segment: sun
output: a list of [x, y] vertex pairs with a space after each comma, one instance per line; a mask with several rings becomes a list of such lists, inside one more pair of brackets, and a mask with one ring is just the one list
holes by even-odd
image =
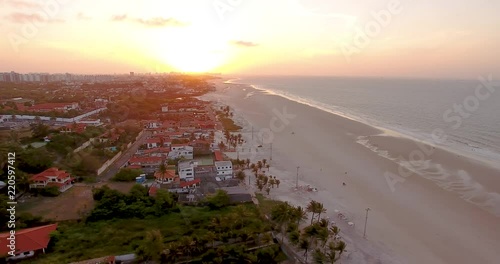
[[162, 60], [166, 63], [179, 71], [192, 73], [207, 72], [215, 70], [219, 67], [222, 66], [227, 59], [227, 55], [224, 50], [226, 44], [213, 36], [208, 36], [197, 31], [196, 33], [186, 34], [177, 38], [169, 39], [161, 49], [160, 54]]

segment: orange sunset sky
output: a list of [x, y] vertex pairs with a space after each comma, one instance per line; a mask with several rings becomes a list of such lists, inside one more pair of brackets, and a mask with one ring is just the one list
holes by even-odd
[[436, 78], [474, 78], [479, 75], [500, 75], [500, 14], [500, 0], [461, 1], [443, 0], [438, 1], [326, 0], [123, 0], [0, 0], [0, 71], [34, 72], [109, 73], [182, 71], [187, 72], [220, 72], [228, 74], [270, 74], [427, 77]]

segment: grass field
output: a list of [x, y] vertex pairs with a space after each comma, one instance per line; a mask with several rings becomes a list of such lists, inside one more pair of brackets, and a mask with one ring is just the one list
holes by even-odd
[[[223, 218], [231, 214], [239, 214], [240, 221], [246, 221], [245, 229], [255, 228], [269, 225], [256, 217], [260, 214], [254, 204], [225, 207], [221, 210], [212, 211], [205, 207], [181, 207], [180, 212], [167, 214], [161, 217], [141, 219], [125, 219], [106, 221], [102, 221], [95, 223], [61, 223], [54, 239], [55, 244], [50, 253], [33, 260], [31, 263], [51, 264], [56, 263], [68, 263], [74, 261], [89, 259], [111, 255], [135, 252], [135, 248], [141, 243], [147, 232], [156, 229], [161, 231], [165, 243], [178, 240], [184, 236], [198, 235], [202, 236], [209, 230], [214, 216]], [[241, 210], [247, 213], [240, 214]]]

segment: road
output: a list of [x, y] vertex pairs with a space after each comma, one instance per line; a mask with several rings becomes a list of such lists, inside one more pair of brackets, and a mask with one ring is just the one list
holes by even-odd
[[103, 173], [99, 178], [99, 180], [103, 181], [107, 181], [116, 174], [119, 170], [130, 158], [138, 149], [152, 133], [150, 132], [152, 131], [144, 131], [140, 138], [133, 143], [132, 146], [125, 151], [120, 158], [117, 159], [114, 163], [109, 166], [107, 170], [103, 172]]

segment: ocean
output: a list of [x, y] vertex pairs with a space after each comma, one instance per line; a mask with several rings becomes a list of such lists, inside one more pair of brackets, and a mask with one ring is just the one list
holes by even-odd
[[255, 88], [273, 94], [335, 114], [339, 115], [388, 131], [407, 137], [436, 145], [432, 137], [432, 133], [437, 129], [443, 130], [448, 140], [437, 145], [454, 152], [493, 164], [500, 164], [500, 90], [500, 86], [486, 86], [479, 80], [406, 79], [372, 78], [338, 77], [263, 76], [247, 76], [233, 79], [229, 83], [239, 83], [251, 85]]

